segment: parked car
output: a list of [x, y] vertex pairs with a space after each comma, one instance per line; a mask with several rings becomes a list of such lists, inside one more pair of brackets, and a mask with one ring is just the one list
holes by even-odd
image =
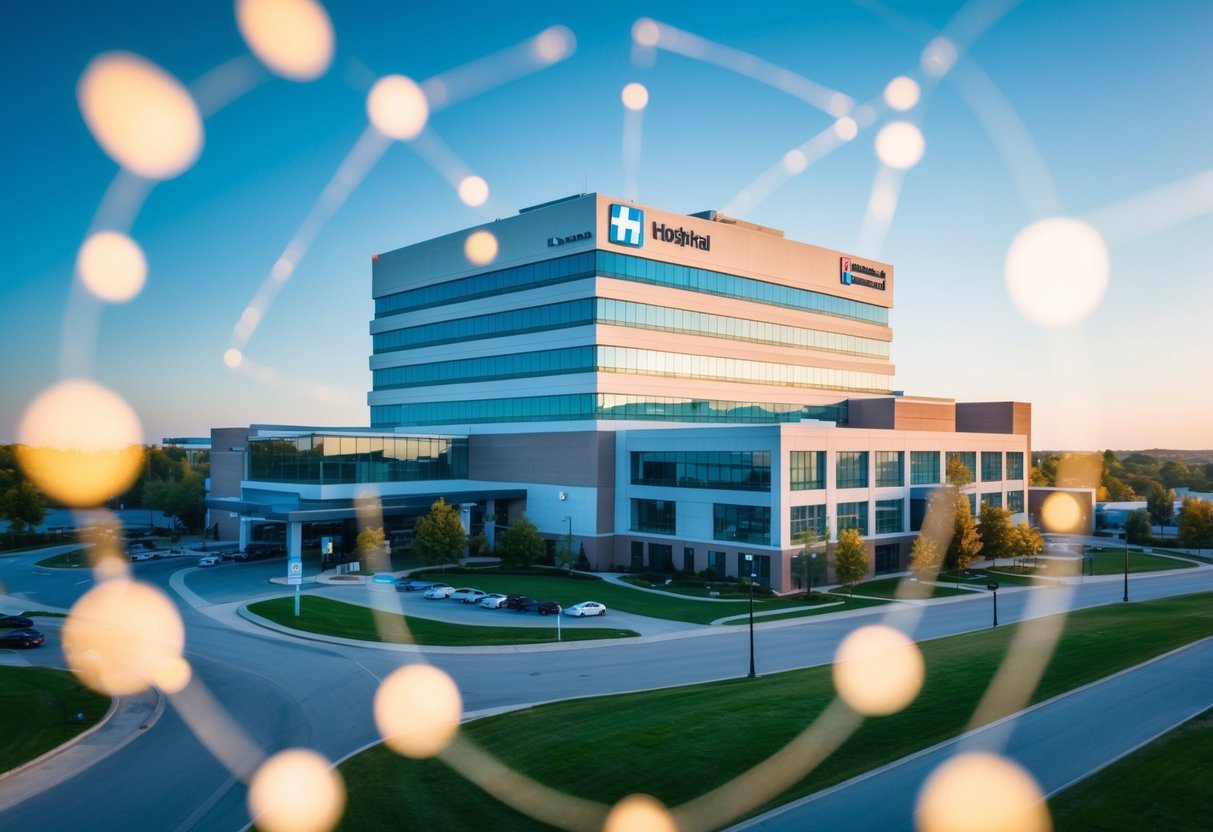
[[129, 561], [136, 562], [149, 561], [155, 558], [155, 552], [143, 549], [139, 549], [128, 552]]
[[393, 584], [396, 582], [396, 578], [390, 573], [376, 573], [371, 577], [371, 582], [375, 584]]
[[257, 560], [269, 558], [287, 553], [285, 547], [282, 543], [262, 542], [254, 542], [246, 545], [243, 551], [237, 557], [238, 560], [243, 561]]
[[240, 553], [240, 549], [233, 548], [231, 549], [227, 549], [214, 553], [224, 561], [231, 560], [235, 560]]
[[443, 583], [437, 583], [424, 591], [423, 596], [428, 599], [444, 599], [449, 597], [456, 589], [447, 584]]
[[529, 596], [523, 595], [508, 595], [503, 605], [508, 609], [519, 611], [525, 611], [535, 602]]
[[28, 648], [42, 645], [46, 639], [42, 633], [33, 629], [25, 628], [11, 631], [0, 636], [0, 646]]
[[607, 608], [601, 603], [590, 601], [584, 601], [573, 605], [563, 610], [564, 615], [576, 617], [582, 617], [592, 615], [600, 616], [606, 614]]
[[0, 629], [19, 629], [32, 627], [33, 621], [28, 617], [16, 615], [7, 615], [0, 617]]
[[197, 565], [200, 567], [211, 567], [219, 565], [223, 559], [218, 555], [208, 555], [201, 558], [200, 559]]
[[488, 593], [477, 589], [469, 588], [458, 588], [449, 596], [451, 600], [475, 604]]
[[438, 583], [433, 581], [408, 578], [409, 577], [402, 577], [395, 582], [395, 590], [402, 592], [422, 591], [438, 585]]
[[497, 609], [503, 607], [507, 599], [506, 595], [497, 593], [485, 595], [479, 602], [479, 606], [489, 609]]
[[528, 608], [528, 611], [534, 611], [543, 616], [554, 614], [560, 614], [562, 610], [561, 606], [554, 601], [548, 600], [549, 601], [535, 602]]

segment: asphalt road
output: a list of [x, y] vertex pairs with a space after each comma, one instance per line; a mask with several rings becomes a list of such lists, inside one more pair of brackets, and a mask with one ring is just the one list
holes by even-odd
[[[198, 707], [197, 696], [177, 697], [156, 724], [136, 740], [77, 777], [0, 812], [0, 829], [191, 830], [234, 832], [249, 824], [243, 782], [262, 756], [295, 746], [309, 747], [334, 760], [378, 739], [369, 707], [379, 681], [403, 664], [426, 660], [447, 670], [459, 685], [467, 713], [579, 696], [640, 690], [742, 676], [749, 666], [746, 627], [694, 628], [683, 637], [659, 636], [655, 639], [476, 654], [337, 646], [288, 638], [215, 619], [185, 603], [169, 588], [170, 577], [191, 561], [170, 560], [131, 564], [135, 577], [160, 586], [178, 602], [187, 630], [186, 654], [196, 679], [186, 693], [206, 692], [220, 704], [217, 710]], [[990, 626], [991, 599], [981, 596], [942, 604], [857, 611], [849, 614], [766, 624], [758, 627], [756, 659], [758, 674], [830, 662], [839, 640], [857, 626], [885, 619], [921, 640]], [[0, 559], [0, 584], [33, 608], [68, 607], [92, 583], [85, 572], [37, 569], [32, 555]], [[999, 619], [1005, 626], [1026, 615], [1120, 601], [1119, 581], [1089, 581], [1068, 589], [999, 592]], [[286, 589], [268, 586], [266, 578], [285, 572], [282, 559], [189, 573], [185, 583], [207, 603], [224, 604]], [[1132, 578], [1131, 595], [1134, 600], [1213, 590], [1213, 568]], [[56, 628], [51, 626], [47, 647], [29, 653], [38, 663], [62, 666]], [[227, 741], [222, 728], [229, 718], [238, 728]]]

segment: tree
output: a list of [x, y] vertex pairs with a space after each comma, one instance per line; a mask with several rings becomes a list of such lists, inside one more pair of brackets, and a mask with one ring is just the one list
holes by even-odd
[[1059, 458], [1057, 454], [1051, 453], [1040, 454], [1031, 470], [1029, 483], [1031, 486], [1050, 487], [1055, 485]]
[[522, 513], [504, 532], [497, 536], [497, 550], [503, 565], [518, 568], [530, 568], [543, 554], [544, 544], [534, 523]]
[[1184, 497], [1177, 523], [1178, 534], [1181, 545], [1187, 548], [1197, 548], [1198, 552], [1206, 546], [1213, 545], [1213, 502], [1190, 497]]
[[981, 509], [978, 533], [981, 543], [980, 550], [984, 557], [992, 561], [995, 567], [999, 557], [1012, 557], [1012, 541], [1013, 527], [1010, 520], [1010, 512], [1004, 508], [992, 506], [983, 502]]
[[355, 550], [360, 560], [367, 564], [367, 572], [385, 571], [389, 563], [384, 547], [385, 533], [382, 527], [367, 527], [358, 533], [355, 543]]
[[945, 567], [950, 570], [958, 570], [966, 568], [981, 552], [982, 545], [970, 507], [967, 496], [956, 489], [952, 489], [952, 498], [954, 507], [952, 536], [945, 551], [944, 562]]
[[1012, 549], [1013, 557], [1021, 558], [1034, 557], [1044, 550], [1044, 540], [1042, 535], [1038, 530], [1031, 527], [1025, 522], [1015, 527], [1012, 539]]
[[868, 569], [868, 555], [866, 546], [857, 529], [847, 528], [839, 533], [835, 547], [835, 570], [836, 576], [840, 583], [846, 583], [850, 588], [853, 596], [853, 583], [867, 575]]
[[418, 518], [415, 526], [414, 539], [414, 551], [428, 564], [437, 564], [458, 563], [466, 542], [466, 535], [456, 508], [440, 497], [432, 506], [428, 514]]
[[800, 572], [799, 578], [806, 589], [811, 589], [812, 583], [813, 548], [817, 543], [817, 536], [812, 526], [807, 526], [796, 538], [802, 547], [801, 553], [796, 559]]
[[1147, 509], [1154, 523], [1158, 524], [1165, 531], [1166, 526], [1170, 524], [1174, 518], [1174, 504], [1176, 497], [1175, 492], [1170, 489], [1163, 489], [1161, 485], [1156, 485], [1147, 498]]
[[942, 563], [942, 559], [939, 547], [930, 536], [920, 533], [915, 539], [911, 546], [910, 553], [910, 566], [916, 578], [921, 581], [934, 581], [938, 574]]
[[149, 480], [143, 488], [142, 504], [175, 518], [189, 531], [200, 530], [205, 518], [205, 480], [199, 473], [186, 468], [179, 471], [179, 476]]
[[4, 494], [0, 513], [11, 522], [11, 530], [19, 533], [25, 531], [26, 527], [34, 528], [44, 519], [46, 512], [45, 498], [37, 488], [28, 479], [9, 488]]
[[962, 487], [971, 483], [974, 481], [972, 471], [961, 460], [959, 456], [948, 456], [946, 466], [946, 482], [951, 485], [958, 487]]
[[1126, 518], [1124, 529], [1127, 543], [1143, 544], [1151, 542], [1151, 525], [1149, 513], [1144, 510], [1137, 510], [1129, 513]]

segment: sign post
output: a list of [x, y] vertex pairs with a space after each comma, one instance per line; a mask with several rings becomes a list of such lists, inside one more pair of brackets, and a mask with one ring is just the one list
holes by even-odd
[[302, 562], [301, 557], [292, 557], [288, 559], [287, 578], [287, 584], [295, 587], [295, 595], [294, 614], [297, 619], [300, 615], [300, 586], [302, 582]]

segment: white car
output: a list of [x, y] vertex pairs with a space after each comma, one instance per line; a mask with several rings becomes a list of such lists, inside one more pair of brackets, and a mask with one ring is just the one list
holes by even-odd
[[576, 617], [581, 617], [593, 615], [601, 616], [606, 614], [607, 608], [601, 603], [590, 601], [585, 601], [573, 605], [563, 610], [564, 615]]
[[455, 592], [455, 588], [443, 583], [438, 583], [423, 592], [423, 597], [429, 599], [443, 599], [448, 598], [451, 594]]
[[507, 596], [503, 594], [494, 593], [486, 595], [479, 601], [479, 606], [490, 609], [498, 609], [503, 606]]
[[477, 602], [488, 594], [478, 589], [468, 588], [460, 588], [455, 590], [449, 596], [450, 600], [473, 604], [479, 603]]
[[200, 567], [211, 567], [219, 565], [222, 559], [220, 555], [210, 555], [201, 557], [197, 565]]

